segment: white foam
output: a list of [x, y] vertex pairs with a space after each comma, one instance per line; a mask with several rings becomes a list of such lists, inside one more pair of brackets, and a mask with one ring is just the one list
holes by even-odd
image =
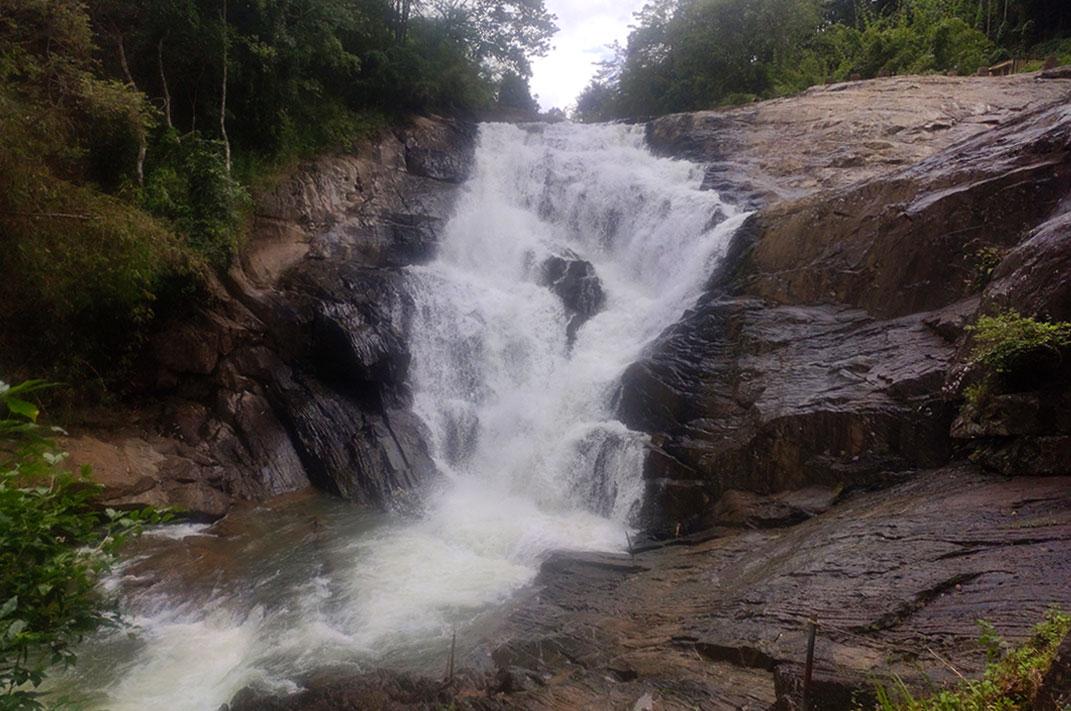
[[[550, 549], [624, 550], [629, 522], [642, 496], [645, 437], [615, 420], [612, 401], [622, 373], [652, 340], [692, 304], [743, 216], [721, 203], [716, 193], [700, 191], [701, 169], [689, 163], [655, 158], [645, 148], [640, 127], [557, 125], [527, 129], [503, 124], [481, 127], [475, 171], [447, 228], [437, 261], [408, 271], [415, 306], [411, 346], [415, 410], [427, 423], [445, 480], [420, 520], [393, 520], [370, 532], [350, 533], [342, 516], [325, 523], [322, 546], [264, 561], [249, 590], [218, 589], [216, 605], [192, 608], [181, 605], [181, 591], [126, 602], [138, 615], [132, 641], [120, 635], [95, 639], [86, 650], [100, 662], [84, 665], [75, 683], [96, 696], [102, 709], [215, 710], [250, 682], [286, 691], [303, 671], [339, 664], [437, 664], [455, 625], [462, 629], [532, 580]], [[568, 248], [593, 263], [607, 293], [606, 309], [583, 326], [571, 350], [566, 341], [567, 315], [558, 297], [537, 283], [541, 260]], [[204, 533], [196, 527], [170, 527], [151, 534], [175, 539]], [[729, 219], [715, 228], [711, 219], [720, 209]]]

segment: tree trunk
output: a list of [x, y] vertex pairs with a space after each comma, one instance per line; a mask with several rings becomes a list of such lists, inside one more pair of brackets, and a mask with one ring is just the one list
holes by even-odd
[[221, 13], [222, 27], [222, 72], [220, 118], [220, 132], [224, 147], [225, 164], [228, 175], [231, 171], [231, 150], [226, 128], [226, 112], [228, 69], [228, 47], [227, 24], [227, 0], [223, 0]]
[[164, 68], [163, 53], [165, 40], [162, 36], [158, 41], [157, 48], [158, 68], [163, 94], [163, 106], [166, 126], [170, 129], [174, 128], [172, 120], [171, 102], [171, 98]]
[[395, 41], [401, 43], [406, 39], [408, 31], [408, 24], [411, 16], [412, 0], [396, 0], [392, 3], [393, 11], [393, 20]]
[[[147, 140], [145, 128], [139, 114], [135, 130], [138, 143], [138, 154], [136, 164], [136, 178], [139, 186], [144, 186], [144, 167], [147, 151]], [[117, 31], [116, 38], [120, 65], [128, 85], [136, 91], [137, 86], [130, 70], [125, 50], [123, 35]]]

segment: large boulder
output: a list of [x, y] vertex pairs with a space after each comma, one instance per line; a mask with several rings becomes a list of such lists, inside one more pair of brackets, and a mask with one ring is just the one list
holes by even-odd
[[560, 255], [553, 255], [544, 260], [541, 266], [539, 275], [540, 283], [546, 286], [560, 298], [570, 319], [567, 328], [567, 337], [570, 344], [574, 342], [579, 328], [604, 308], [606, 298], [602, 285], [593, 265], [569, 250]]
[[[1062, 103], [1039, 109], [938, 152], [908, 168], [880, 177], [850, 167], [847, 172], [868, 178], [858, 184], [771, 205], [759, 211], [738, 232], [724, 264], [697, 305], [625, 373], [618, 411], [626, 425], [652, 435], [644, 523], [658, 533], [711, 524], [714, 503], [729, 488], [765, 494], [812, 485], [870, 485], [895, 472], [942, 465], [955, 453], [948, 432], [959, 406], [950, 379], [964, 357], [965, 326], [980, 309], [1015, 303], [1042, 314], [1066, 313], [1064, 258], [1070, 252], [1060, 206], [1071, 193], [1071, 111]], [[1055, 473], [1068, 450], [1062, 434], [1047, 424], [1034, 438], [989, 459], [1001, 471]], [[726, 118], [694, 117], [703, 130], [689, 150], [701, 150], [721, 130]], [[987, 280], [985, 254], [1008, 253], [981, 299], [978, 295]], [[655, 123], [654, 134], [688, 135], [687, 120]], [[1016, 460], [1026, 455], [1038, 465], [1024, 468]], [[797, 184], [792, 176], [776, 176], [781, 183]]]

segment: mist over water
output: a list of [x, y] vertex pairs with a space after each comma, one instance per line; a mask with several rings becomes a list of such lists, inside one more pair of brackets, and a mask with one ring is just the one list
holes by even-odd
[[[211, 539], [199, 528], [151, 541], [144, 555], [176, 561], [175, 546], [195, 546], [201, 566], [217, 558], [228, 565], [197, 577], [202, 587], [156, 585], [141, 593], [132, 566], [115, 577], [135, 629], [101, 635], [83, 648], [81, 664], [63, 686], [88, 695], [90, 706], [113, 709], [215, 710], [248, 684], [289, 692], [303, 673], [326, 666], [393, 667], [436, 675], [455, 626], [462, 649], [477, 650], [498, 606], [533, 579], [544, 556], [553, 549], [623, 551], [629, 524], [641, 501], [645, 439], [615, 420], [612, 402], [622, 374], [656, 336], [693, 303], [743, 216], [700, 187], [702, 169], [692, 164], [653, 157], [644, 146], [642, 128], [622, 126], [535, 125], [527, 126], [482, 125], [474, 170], [445, 233], [437, 261], [407, 270], [415, 308], [411, 335], [413, 406], [429, 428], [433, 453], [443, 476], [419, 518], [374, 513], [322, 497], [248, 513]], [[606, 294], [605, 308], [581, 327], [573, 344], [567, 340], [568, 314], [559, 297], [540, 284], [541, 264], [553, 254], [591, 262]]]

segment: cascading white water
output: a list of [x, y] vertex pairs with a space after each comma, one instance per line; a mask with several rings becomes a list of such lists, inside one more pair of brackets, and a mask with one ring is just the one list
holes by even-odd
[[[264, 535], [235, 536], [228, 554], [246, 562], [234, 575], [214, 578], [211, 593], [183, 603], [181, 591], [139, 593], [127, 580], [125, 604], [138, 628], [93, 639], [83, 651], [79, 669], [64, 686], [87, 694], [88, 704], [115, 710], [153, 708], [214, 710], [251, 682], [285, 692], [304, 671], [333, 665], [392, 666], [435, 672], [452, 629], [472, 648], [480, 635], [480, 622], [513, 592], [533, 580], [542, 557], [552, 549], [620, 550], [641, 496], [644, 438], [614, 419], [612, 399], [622, 373], [652, 339], [692, 304], [744, 216], [700, 188], [702, 170], [693, 164], [654, 157], [646, 150], [640, 127], [559, 125], [483, 125], [474, 170], [434, 263], [408, 270], [415, 305], [411, 341], [414, 406], [431, 431], [434, 455], [445, 476], [420, 519], [358, 511], [341, 503], [319, 500], [287, 513], [253, 514], [249, 528]], [[592, 264], [606, 292], [605, 308], [581, 327], [572, 345], [566, 338], [569, 316], [559, 297], [540, 284], [540, 267], [547, 257], [569, 251]], [[316, 515], [317, 533], [305, 535], [310, 515]]]

